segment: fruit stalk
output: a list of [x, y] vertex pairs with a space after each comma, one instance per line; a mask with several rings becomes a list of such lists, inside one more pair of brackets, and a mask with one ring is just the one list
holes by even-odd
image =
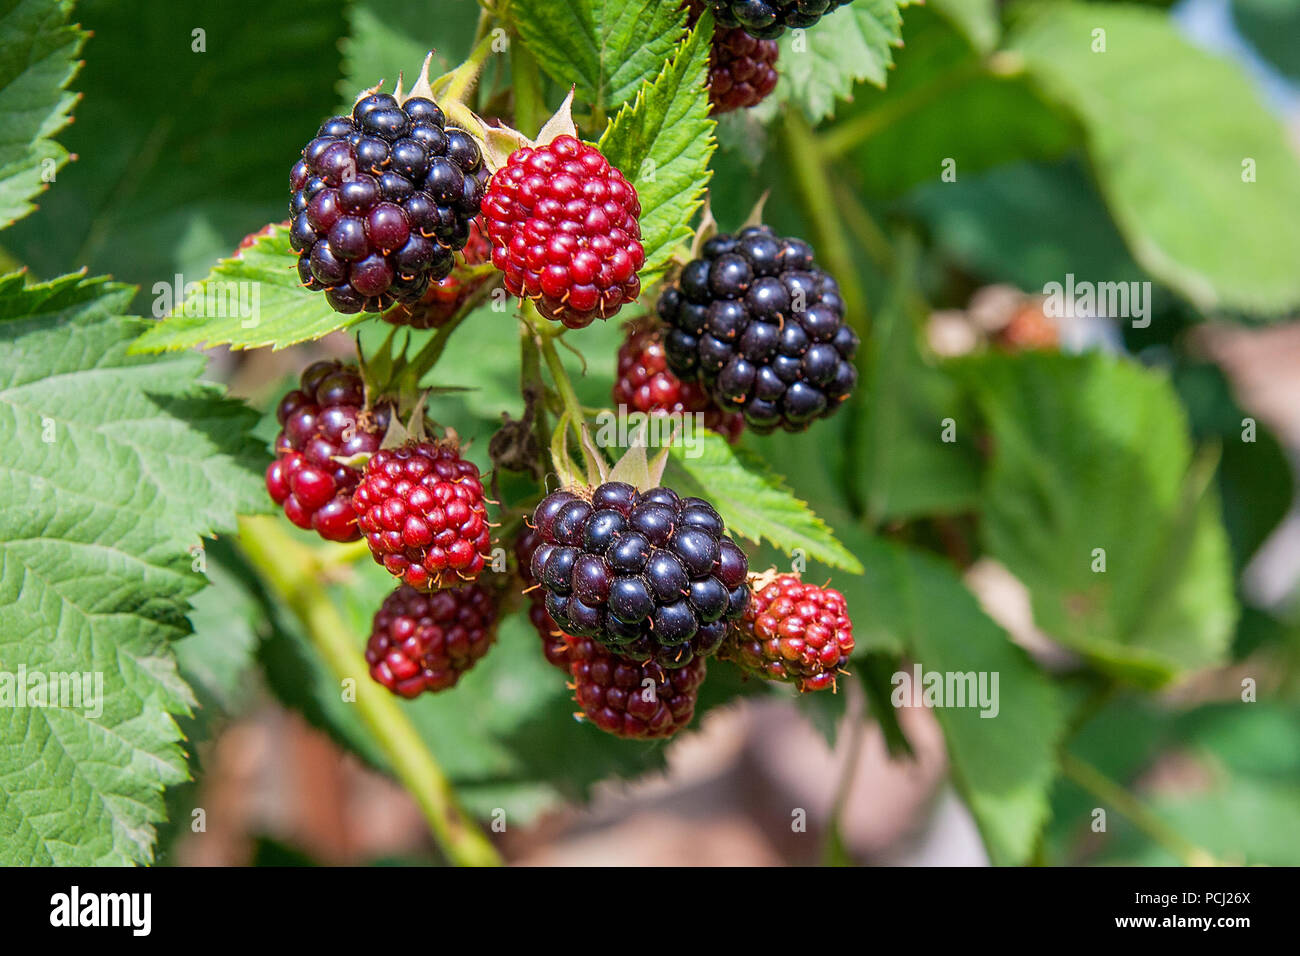
[[452, 863], [462, 866], [500, 866], [502, 859], [487, 838], [461, 808], [449, 780], [397, 702], [382, 686], [370, 680], [366, 664], [351, 632], [319, 580], [319, 565], [312, 551], [291, 539], [274, 519], [263, 517], [240, 517], [240, 547], [266, 583], [300, 620], [324, 662], [339, 680], [354, 680], [357, 711], [398, 777], [417, 802], [440, 849]]

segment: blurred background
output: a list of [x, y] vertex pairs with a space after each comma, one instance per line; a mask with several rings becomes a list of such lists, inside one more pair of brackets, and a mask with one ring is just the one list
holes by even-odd
[[[951, 110], [992, 127], [949, 134], [994, 141], [948, 193], [892, 160], [925, 142], [926, 127], [900, 123], [859, 155], [845, 133], [847, 181], [877, 219], [925, 244], [920, 278], [932, 306], [923, 333], [934, 356], [959, 356], [995, 346], [1122, 350], [1173, 372], [1198, 435], [1256, 417], [1269, 450], [1238, 474], [1246, 537], [1239, 598], [1244, 606], [1231, 661], [1155, 695], [1117, 693], [1081, 716], [1074, 751], [1107, 776], [1092, 792], [1062, 780], [1051, 791], [1052, 819], [1032, 859], [1044, 863], [1300, 862], [1300, 711], [1295, 696], [1299, 645], [1300, 513], [1292, 506], [1300, 440], [1300, 321], [1261, 323], [1194, 308], [1157, 283], [1153, 326], [1140, 332], [1101, 316], [1064, 324], [1044, 314], [1036, 289], [1067, 271], [1117, 278], [1144, 275], [1107, 213], [1076, 133], [1041, 122], [1030, 146], [1017, 116], [1041, 103], [1027, 88], [1008, 98], [941, 100], [907, 106], [921, 115]], [[646, 749], [602, 740], [571, 751], [553, 738], [597, 733], [570, 721], [571, 702], [541, 660], [526, 621], [512, 615], [495, 650], [448, 699], [415, 703], [419, 723], [470, 807], [491, 825], [495, 811], [510, 807], [492, 837], [512, 864], [769, 865], [855, 862], [876, 865], [988, 865], [989, 859], [972, 816], [955, 791], [943, 734], [929, 710], [903, 707], [882, 724], [856, 679], [827, 701], [766, 692], [719, 673], [706, 685], [726, 706], [703, 703], [695, 731]], [[467, 53], [479, 10], [473, 1], [232, 0], [214, 5], [86, 0], [73, 17], [93, 33], [84, 48], [75, 123], [60, 139], [76, 157], [33, 215], [0, 235], [0, 261], [48, 278], [79, 266], [142, 286], [135, 310], [148, 315], [153, 283], [201, 277], [245, 235], [284, 216], [287, 168], [322, 116], [400, 65], [412, 72], [430, 46], [447, 66]], [[188, 726], [198, 782], [167, 791], [172, 822], [161, 837], [158, 861], [168, 865], [441, 863], [417, 806], [390, 777], [289, 619], [268, 604], [227, 542], [211, 548], [213, 586], [196, 600], [195, 630], [210, 640], [178, 650], [204, 709]], [[1239, 64], [1263, 103], [1284, 122], [1300, 163], [1300, 3], [1280, 0], [1186, 0], [1169, 13], [1190, 42]], [[887, 92], [862, 84], [827, 126], [836, 131], [921, 87], [936, 58], [987, 58], [974, 16], [997, 18], [995, 5], [952, 0], [907, 8]], [[764, 183], [791, 183], [785, 159], [753, 155], [767, 139], [750, 117], [723, 123], [712, 204], [723, 226], [738, 224]], [[280, 353], [213, 350], [209, 374], [261, 409], [270, 409], [308, 361], [353, 350], [344, 333]], [[999, 564], [983, 558], [965, 568], [965, 580], [988, 612], [1048, 670], [1069, 668], [1071, 657], [1034, 628], [1026, 589]], [[516, 406], [511, 369], [441, 408], [440, 420], [470, 428]], [[332, 588], [361, 635], [388, 582], [382, 570], [365, 563], [339, 569]], [[620, 333], [612, 326], [584, 331], [584, 400], [607, 404]], [[497, 344], [466, 326], [442, 366], [463, 371]], [[768, 219], [791, 232], [805, 232], [797, 190], [775, 190]], [[866, 228], [853, 239], [869, 301], [884, 295]], [[1109, 780], [1122, 783], [1106, 834], [1091, 831], [1091, 812]], [[1239, 707], [1242, 676], [1259, 679], [1261, 703]], [[527, 677], [503, 663], [526, 653], [537, 659]], [[207, 50], [195, 60], [191, 29], [205, 29]], [[473, 451], [485, 466], [486, 436]]]

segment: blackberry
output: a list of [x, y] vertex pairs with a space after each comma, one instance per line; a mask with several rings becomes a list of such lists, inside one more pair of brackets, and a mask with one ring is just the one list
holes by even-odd
[[425, 330], [440, 328], [455, 317], [467, 300], [488, 281], [488, 277], [469, 278], [456, 274], [460, 266], [473, 267], [485, 264], [490, 260], [491, 248], [480, 216], [471, 222], [470, 237], [463, 250], [456, 254], [457, 270], [439, 281], [430, 283], [426, 292], [418, 301], [411, 303], [399, 303], [382, 314], [382, 318], [391, 324]]
[[517, 149], [493, 177], [482, 207], [492, 245], [492, 262], [504, 275], [505, 288], [514, 296], [533, 300], [541, 314], [572, 328], [584, 328], [597, 318], [607, 319], [641, 294], [638, 272], [644, 263], [639, 224], [641, 209], [635, 188], [596, 149], [564, 134], [545, 146]]
[[786, 28], [806, 28], [815, 25], [822, 17], [847, 4], [852, 0], [705, 0], [713, 10], [717, 22], [722, 26], [741, 29], [755, 37], [766, 39], [774, 39], [784, 33]]
[[642, 492], [623, 482], [605, 482], [583, 498], [571, 491], [554, 492], [537, 505], [532, 523], [542, 539], [533, 554], [530, 571], [546, 592], [546, 609], [565, 634], [593, 638], [623, 657], [653, 661], [672, 669], [715, 653], [732, 621], [740, 618], [748, 604], [747, 557], [727, 533], [722, 519], [709, 503], [699, 498], [682, 498], [665, 486]]
[[[778, 81], [776, 66], [780, 48], [775, 40], [758, 38], [740, 29], [719, 25], [713, 35], [710, 58], [709, 91], [712, 113], [716, 115], [756, 105], [772, 93]], [[704, 0], [690, 0], [689, 24], [692, 28], [705, 8]]]
[[356, 368], [334, 361], [322, 361], [309, 366], [301, 375], [299, 388], [288, 393], [277, 407], [277, 418], [282, 428], [275, 442], [275, 458], [266, 473], [266, 485], [270, 496], [296, 526], [315, 530], [329, 541], [355, 541], [361, 536], [350, 496], [362, 477], [361, 469], [340, 463], [337, 459], [378, 451], [393, 411], [387, 403], [366, 409], [363, 381]]
[[486, 654], [495, 639], [498, 610], [496, 597], [482, 585], [471, 584], [427, 594], [402, 584], [386, 598], [374, 617], [365, 655], [372, 678], [394, 693], [406, 698], [413, 698], [426, 691], [436, 692], [454, 686], [461, 676]]
[[836, 590], [805, 583], [796, 574], [780, 574], [767, 581], [756, 581], [753, 597], [741, 623], [733, 629], [719, 652], [721, 658], [733, 662], [749, 673], [771, 680], [793, 683], [803, 692], [834, 688], [837, 676], [847, 664], [854, 647], [853, 631], [844, 596]]
[[645, 739], [669, 737], [686, 727], [693, 717], [699, 688], [706, 674], [706, 660], [697, 657], [680, 668], [669, 669], [653, 661], [639, 663], [618, 657], [593, 639], [566, 635], [565, 640], [575, 698], [586, 718], [602, 730], [619, 737]]
[[815, 266], [812, 248], [801, 239], [776, 237], [768, 226], [749, 226], [736, 235], [717, 235], [704, 243], [702, 257], [688, 263], [658, 301], [658, 315], [671, 328], [664, 341], [668, 367], [685, 381], [698, 381], [721, 408], [742, 410], [747, 425], [761, 434], [779, 427], [791, 432], [806, 429], [813, 420], [832, 414], [850, 394], [858, 377], [852, 360], [859, 344], [857, 334], [843, 322], [844, 303], [834, 278]]
[[485, 495], [477, 466], [461, 457], [454, 438], [440, 442], [412, 441], [400, 447], [381, 450], [372, 456], [351, 498], [359, 529], [365, 536], [375, 560], [403, 582], [421, 591], [447, 587], [476, 578], [485, 566], [491, 541]]
[[743, 415], [732, 412], [725, 412], [717, 407], [697, 382], [684, 383], [668, 369], [661, 329], [642, 324], [630, 324], [626, 330], [627, 336], [618, 353], [616, 381], [612, 391], [613, 402], [647, 414], [677, 414], [702, 413], [704, 425], [732, 441], [738, 438], [744, 427]]
[[518, 572], [525, 589], [525, 595], [529, 602], [529, 619], [541, 641], [544, 655], [549, 663], [562, 669], [568, 669], [567, 645], [563, 634], [548, 613], [545, 606], [545, 593], [531, 573], [532, 555], [541, 541], [541, 536], [536, 530], [525, 527], [515, 542], [515, 552], [518, 563]]
[[470, 235], [470, 222], [479, 214], [489, 175], [476, 142], [466, 131], [446, 125], [442, 110], [429, 99], [411, 97], [400, 103], [390, 94], [374, 93], [359, 99], [350, 115], [327, 119], [291, 171], [290, 241], [299, 254], [298, 275], [306, 289], [324, 290], [331, 306], [338, 312], [382, 311], [396, 302], [418, 302], [431, 284], [447, 277], [453, 266], [453, 252], [464, 247]]

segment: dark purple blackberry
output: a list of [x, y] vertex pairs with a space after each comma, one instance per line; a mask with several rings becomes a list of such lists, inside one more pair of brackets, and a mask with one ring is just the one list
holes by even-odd
[[305, 288], [324, 291], [331, 306], [339, 312], [382, 311], [397, 302], [414, 303], [453, 270], [453, 252], [463, 248], [470, 235], [470, 223], [478, 216], [490, 174], [474, 139], [466, 132], [446, 125], [442, 110], [429, 99], [410, 98], [399, 104], [390, 94], [374, 93], [359, 100], [350, 115], [327, 119], [291, 171], [291, 245], [299, 254], [298, 274]]
[[704, 0], [714, 12], [717, 22], [723, 26], [742, 29], [753, 36], [764, 39], [773, 39], [780, 36], [788, 28], [806, 28], [815, 25], [823, 16], [847, 4], [852, 0]]
[[642, 662], [652, 660], [665, 668], [678, 668], [716, 652], [731, 623], [743, 615], [749, 601], [747, 556], [727, 533], [721, 517], [709, 503], [697, 497], [681, 498], [668, 487], [639, 492], [624, 482], [606, 482], [584, 497], [571, 491], [554, 492], [538, 505], [532, 519], [540, 542], [532, 553], [529, 572], [546, 593], [545, 609], [560, 629], [569, 634], [593, 639], [620, 656]]
[[849, 395], [858, 380], [853, 358], [859, 343], [856, 334], [843, 322], [844, 304], [835, 280], [815, 266], [811, 247], [801, 239], [776, 237], [767, 226], [750, 226], [735, 235], [719, 235], [704, 243], [702, 258], [691, 261], [682, 270], [675, 285], [666, 288], [658, 303], [658, 314], [669, 328], [664, 344], [669, 368], [684, 381], [698, 381], [718, 407], [742, 412], [748, 425], [760, 434], [781, 427], [789, 431], [805, 430], [813, 420], [832, 414]]

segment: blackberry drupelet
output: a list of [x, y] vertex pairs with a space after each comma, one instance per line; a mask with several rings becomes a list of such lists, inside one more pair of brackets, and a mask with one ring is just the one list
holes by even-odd
[[788, 28], [806, 28], [815, 25], [822, 17], [851, 2], [851, 0], [706, 0], [719, 24], [726, 27], [739, 28], [758, 38], [773, 39], [780, 36]]
[[439, 328], [446, 324], [459, 312], [466, 301], [490, 279], [485, 276], [470, 279], [460, 274], [460, 266], [473, 267], [485, 264], [490, 260], [491, 249], [481, 217], [472, 221], [470, 237], [463, 250], [456, 254], [456, 266], [451, 274], [436, 282], [431, 282], [425, 294], [416, 302], [398, 304], [384, 313], [381, 318], [392, 324], [424, 330]]
[[[726, 27], [718, 24], [713, 36], [710, 57], [709, 90], [712, 113], [716, 115], [755, 106], [773, 92], [778, 81], [776, 66], [780, 48], [774, 40], [757, 38], [741, 29]], [[691, 0], [689, 23], [692, 28], [705, 7], [704, 0]]]
[[589, 721], [603, 731], [623, 738], [648, 739], [669, 737], [686, 727], [693, 717], [699, 688], [706, 674], [706, 661], [698, 656], [681, 668], [669, 669], [653, 661], [637, 662], [620, 657], [590, 638], [564, 635], [576, 701]]

